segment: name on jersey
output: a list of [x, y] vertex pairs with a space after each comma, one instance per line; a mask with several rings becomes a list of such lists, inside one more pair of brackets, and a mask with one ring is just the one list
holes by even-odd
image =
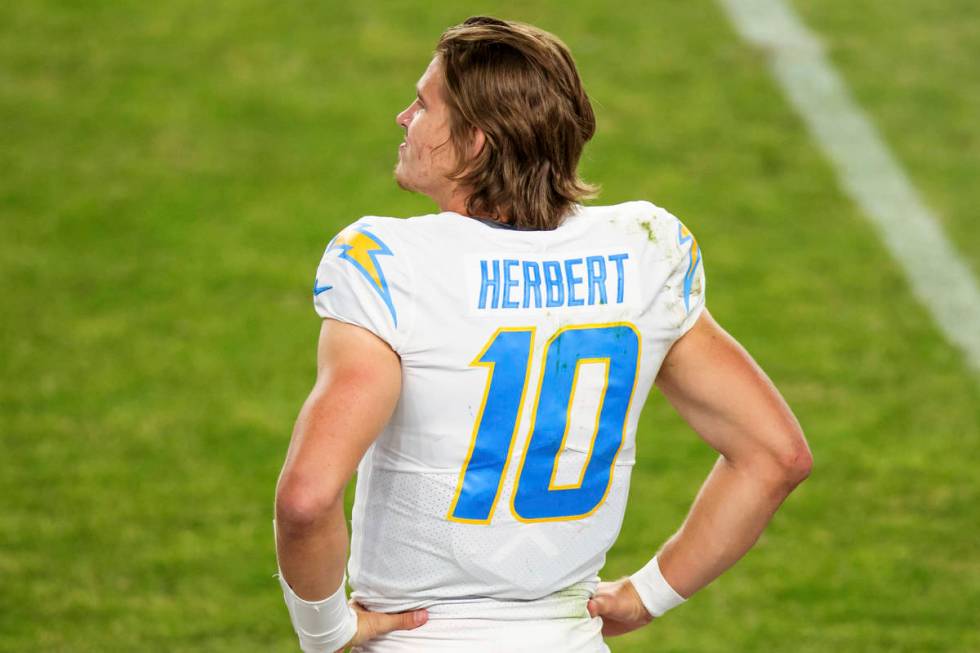
[[473, 295], [473, 306], [477, 311], [506, 310], [525, 310], [624, 304], [628, 302], [630, 295], [627, 279], [633, 263], [628, 252], [614, 252], [562, 258], [494, 258], [480, 257], [471, 259], [470, 288]]

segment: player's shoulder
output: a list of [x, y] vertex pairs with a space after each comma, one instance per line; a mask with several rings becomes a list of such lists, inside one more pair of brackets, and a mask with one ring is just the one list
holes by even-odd
[[364, 215], [339, 231], [327, 245], [324, 259], [336, 258], [352, 263], [360, 271], [382, 287], [384, 279], [401, 282], [394, 285], [406, 292], [415, 284], [413, 280], [420, 270], [428, 269], [431, 259], [430, 253], [444, 251], [446, 240], [453, 238], [452, 223], [444, 214], [431, 214], [406, 218], [372, 215]]
[[398, 236], [400, 219], [384, 216], [364, 215], [344, 227], [337, 232], [330, 244], [331, 246], [338, 245], [350, 245], [359, 240], [371, 240], [381, 246], [385, 237], [390, 238]]
[[439, 230], [440, 223], [444, 221], [442, 214], [430, 214], [404, 218], [373, 215], [364, 215], [339, 231], [335, 239], [336, 245], [355, 238], [361, 240], [368, 239], [374, 241], [375, 245], [387, 249], [397, 245], [415, 245], [426, 242], [429, 235]]
[[341, 228], [327, 245], [320, 262], [314, 282], [314, 303], [319, 315], [358, 325], [368, 329], [393, 346], [397, 352], [404, 338], [404, 325], [411, 323], [413, 311], [410, 298], [414, 280], [411, 251], [404, 241], [403, 220], [386, 216], [366, 215]]
[[618, 231], [631, 238], [644, 239], [651, 242], [656, 242], [677, 232], [682, 223], [670, 211], [647, 200], [634, 200], [612, 205], [583, 207], [581, 213], [590, 223]]

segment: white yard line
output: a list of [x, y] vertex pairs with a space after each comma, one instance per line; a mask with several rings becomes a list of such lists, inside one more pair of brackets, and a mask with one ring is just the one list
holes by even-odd
[[845, 84], [824, 55], [822, 43], [801, 21], [790, 6], [782, 0], [719, 0], [743, 38], [766, 52], [774, 75], [835, 168], [840, 184], [871, 220], [894, 257], [901, 265], [915, 294], [928, 309], [947, 338], [962, 349], [973, 369], [980, 372], [980, 292], [970, 270], [960, 257], [871, 122], [852, 98]]

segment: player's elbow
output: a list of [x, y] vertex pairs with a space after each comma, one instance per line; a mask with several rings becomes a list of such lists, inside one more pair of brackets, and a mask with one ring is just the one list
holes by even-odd
[[756, 449], [743, 460], [747, 469], [769, 489], [773, 496], [782, 500], [810, 475], [813, 464], [813, 457], [801, 432], [793, 431], [770, 436], [768, 446]]
[[314, 529], [330, 516], [332, 512], [338, 505], [342, 505], [343, 497], [342, 492], [335, 491], [321, 484], [283, 479], [277, 488], [275, 506], [277, 528], [284, 533], [293, 534], [305, 533]]
[[777, 464], [782, 483], [791, 490], [808, 478], [813, 468], [813, 456], [802, 434], [803, 433], [794, 434], [785, 450], [777, 455]]

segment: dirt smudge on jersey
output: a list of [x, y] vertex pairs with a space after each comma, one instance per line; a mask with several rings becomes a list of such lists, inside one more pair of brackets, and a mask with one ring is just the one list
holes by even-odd
[[657, 237], [651, 224], [650, 220], [641, 220], [639, 224], [643, 230], [647, 233], [647, 237], [648, 241], [653, 243], [657, 242]]

